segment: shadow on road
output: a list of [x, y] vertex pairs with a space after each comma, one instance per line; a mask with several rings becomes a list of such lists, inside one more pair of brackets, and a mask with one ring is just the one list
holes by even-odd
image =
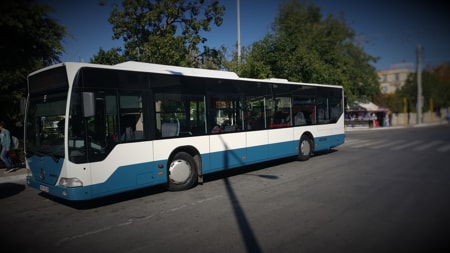
[[230, 183], [228, 178], [225, 178], [224, 180], [226, 188], [237, 222], [239, 226], [241, 235], [246, 246], [247, 252], [252, 253], [257, 253], [261, 252], [261, 249], [246, 216], [246, 215], [240, 204], [238, 199], [234, 192], [234, 191]]
[[[234, 214], [240, 230], [240, 233], [245, 244], [247, 252], [252, 253], [258, 253], [262, 251], [259, 245], [256, 237], [252, 229], [244, 211], [241, 206], [239, 201], [230, 182], [228, 177], [225, 177], [224, 180], [226, 189], [230, 203], [233, 209]], [[224, 164], [223, 168], [226, 170], [230, 168], [229, 162], [230, 160], [231, 155], [233, 159], [240, 160], [240, 158], [235, 156], [237, 155], [230, 151], [226, 143], [227, 142], [222, 141], [225, 149], [223, 160]]]
[[[204, 175], [204, 182], [210, 182], [224, 179], [225, 178], [249, 173], [264, 169], [270, 167], [277, 166], [285, 163], [292, 162], [292, 158], [283, 158], [281, 159], [273, 160], [273, 161], [257, 163], [257, 164], [248, 165], [236, 168], [228, 168], [222, 171], [215, 172], [210, 174]], [[278, 176], [270, 175], [254, 175], [256, 176], [269, 179], [276, 179]]]
[[326, 150], [318, 151], [314, 152], [313, 158], [314, 157], [320, 156], [322, 155], [326, 155], [332, 153], [334, 153], [338, 151], [337, 149], [330, 149]]
[[22, 184], [20, 184], [8, 182], [6, 183], [1, 183], [0, 186], [0, 199], [2, 199], [10, 197], [20, 193], [21, 192], [25, 190], [25, 186]]
[[159, 186], [156, 186], [144, 188], [126, 192], [95, 199], [91, 200], [81, 201], [71, 201], [63, 199], [41, 192], [38, 194], [41, 196], [48, 199], [63, 205], [65, 205], [75, 209], [84, 210], [96, 208], [109, 205], [140, 198], [151, 195], [161, 193], [167, 191], [163, 184]]

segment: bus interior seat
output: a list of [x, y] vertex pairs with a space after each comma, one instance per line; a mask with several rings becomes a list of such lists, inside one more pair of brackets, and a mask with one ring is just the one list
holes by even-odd
[[164, 137], [170, 137], [179, 136], [180, 128], [180, 123], [178, 119], [174, 120], [176, 121], [166, 122], [162, 123], [161, 128], [161, 136]]

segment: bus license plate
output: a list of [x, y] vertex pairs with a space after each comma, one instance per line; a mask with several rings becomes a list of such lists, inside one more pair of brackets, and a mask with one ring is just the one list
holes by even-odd
[[48, 192], [47, 193], [49, 192], [49, 187], [42, 185], [40, 185], [40, 190], [44, 192]]

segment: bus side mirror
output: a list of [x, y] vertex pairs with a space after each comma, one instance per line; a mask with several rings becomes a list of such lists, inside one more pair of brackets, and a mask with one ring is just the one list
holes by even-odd
[[95, 96], [93, 92], [84, 92], [82, 93], [83, 97], [83, 105], [84, 117], [91, 117], [95, 115]]

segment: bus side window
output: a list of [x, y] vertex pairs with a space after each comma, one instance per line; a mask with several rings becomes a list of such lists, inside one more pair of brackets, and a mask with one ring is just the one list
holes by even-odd
[[301, 125], [306, 125], [306, 119], [304, 113], [300, 111], [299, 113], [298, 111], [294, 117], [294, 123], [296, 126]]
[[238, 96], [228, 95], [230, 96], [213, 95], [211, 98], [209, 113], [208, 117], [210, 126], [210, 133], [220, 133], [241, 131], [243, 125], [243, 115], [241, 98]]
[[120, 142], [125, 142], [139, 140], [143, 140], [145, 135], [144, 134], [143, 120], [142, 111], [142, 98], [141, 94], [127, 94], [123, 95], [120, 95]]
[[121, 115], [121, 119], [120, 130], [121, 128], [120, 134], [120, 138], [121, 142], [126, 141], [130, 141], [135, 140], [136, 123], [135, 116], [131, 114], [123, 114]]
[[161, 137], [172, 137], [179, 136], [180, 130], [180, 123], [178, 119], [173, 119], [169, 122], [163, 122], [161, 125]]

